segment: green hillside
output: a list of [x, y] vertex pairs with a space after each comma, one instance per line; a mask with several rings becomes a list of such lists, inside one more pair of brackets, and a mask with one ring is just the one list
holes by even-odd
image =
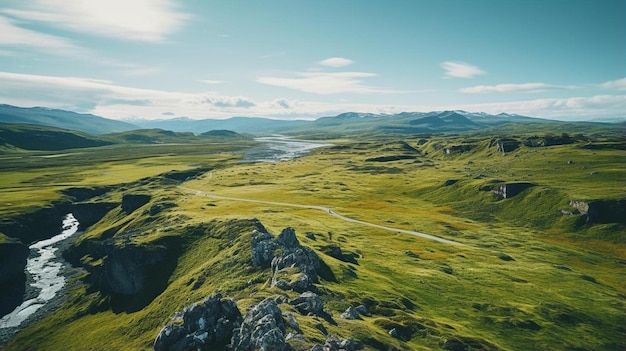
[[0, 145], [10, 148], [11, 146], [27, 150], [45, 150], [49, 151], [80, 148], [97, 147], [111, 144], [111, 142], [80, 132], [50, 127], [30, 125], [26, 124], [12, 124], [0, 123]]
[[25, 108], [0, 104], [0, 122], [4, 123], [23, 124], [28, 124], [53, 127], [64, 129], [79, 131], [94, 135], [125, 131], [138, 128], [134, 125], [124, 122], [109, 119], [89, 114], [81, 114], [70, 111], [40, 107]]
[[[6, 350], [82, 350], [86, 349], [151, 350], [161, 328], [168, 323], [197, 329], [199, 338], [208, 322], [175, 313], [210, 296], [233, 300], [241, 314], [270, 296], [280, 309], [276, 334], [293, 350], [309, 350], [330, 340], [353, 340], [355, 350], [618, 350], [626, 347], [623, 306], [626, 253], [625, 139], [619, 128], [573, 125], [560, 131], [544, 124], [528, 131], [520, 127], [456, 134], [328, 140], [332, 144], [305, 157], [278, 163], [239, 163], [250, 143], [241, 140], [180, 144], [119, 144], [53, 159], [35, 168], [26, 154], [0, 166], [3, 183], [0, 189], [0, 233], [30, 243], [33, 234], [51, 230], [43, 219], [69, 211], [90, 227], [70, 244], [63, 255], [73, 266], [62, 307], [22, 330], [7, 343]], [[298, 305], [302, 290], [314, 292], [320, 300], [312, 305]], [[414, 230], [461, 244], [456, 245], [412, 235]], [[146, 135], [161, 136], [161, 131], [141, 131]], [[350, 307], [359, 313], [343, 315]], [[207, 349], [228, 349], [222, 344]], [[288, 261], [303, 256], [306, 261]]]

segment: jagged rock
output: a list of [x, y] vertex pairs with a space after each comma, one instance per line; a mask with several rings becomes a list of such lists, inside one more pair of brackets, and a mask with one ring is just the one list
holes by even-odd
[[[275, 240], [271, 234], [262, 232], [255, 230], [252, 236], [252, 264], [257, 267], [267, 268], [269, 262], [272, 272], [272, 285], [284, 290], [293, 290], [297, 292], [313, 291], [317, 291], [314, 284], [319, 283], [318, 272], [322, 264], [318, 255], [311, 249], [300, 244], [296, 236], [294, 228], [285, 228]], [[295, 267], [297, 276], [293, 276]]]
[[341, 314], [341, 318], [350, 320], [361, 319], [359, 312], [351, 306], [350, 306]]
[[494, 186], [493, 191], [499, 198], [504, 199], [513, 197], [525, 190], [531, 187], [537, 186], [536, 184], [528, 182], [516, 182], [514, 183], [506, 183], [498, 184]]
[[232, 340], [232, 346], [234, 351], [248, 351], [252, 350], [271, 351], [282, 351], [286, 349], [287, 345], [285, 341], [286, 329], [285, 323], [282, 317], [282, 313], [274, 298], [267, 298], [258, 304], [252, 307], [246, 314], [241, 324], [241, 327], [235, 330]]
[[221, 295], [208, 296], [204, 301], [187, 307], [181, 312], [177, 312], [167, 325], [163, 328], [155, 340], [154, 351], [181, 351], [210, 350], [222, 348], [229, 344], [233, 335], [233, 330], [241, 324], [242, 317], [234, 301], [227, 299], [222, 299]]
[[300, 244], [295, 234], [295, 230], [293, 228], [289, 227], [282, 230], [281, 234], [277, 237], [275, 241], [277, 244], [286, 248], [296, 248], [300, 246]]
[[252, 248], [252, 265], [256, 267], [268, 268], [274, 257], [274, 252], [279, 246], [274, 242], [274, 238], [271, 234], [254, 230], [252, 234], [251, 244]]
[[312, 240], [316, 241], [316, 238], [315, 233], [311, 232], [308, 232], [304, 235], [308, 238]]
[[146, 194], [124, 194], [122, 200], [121, 208], [128, 214], [132, 213], [133, 211], [149, 202], [151, 200], [151, 196]]
[[306, 315], [311, 314], [321, 316], [327, 314], [324, 310], [324, 305], [322, 300], [316, 293], [312, 292], [304, 292], [298, 297], [294, 299], [289, 301], [288, 303], [296, 308], [301, 314]]

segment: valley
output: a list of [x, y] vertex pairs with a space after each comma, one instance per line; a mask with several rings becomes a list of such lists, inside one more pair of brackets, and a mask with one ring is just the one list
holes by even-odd
[[[0, 153], [0, 251], [3, 302], [14, 301], [13, 306], [2, 306], [6, 314], [22, 302], [15, 299], [25, 281], [18, 267], [29, 245], [59, 231], [63, 216], [72, 212], [80, 224], [80, 233], [65, 244], [61, 254], [69, 264], [62, 304], [37, 320], [27, 321], [17, 334], [5, 336], [0, 347], [9, 350], [165, 350], [176, 342], [202, 345], [208, 349], [246, 349], [247, 328], [266, 328], [249, 311], [270, 311], [275, 328], [267, 332], [270, 349], [311, 350], [326, 344], [343, 344], [345, 349], [388, 350], [619, 350], [625, 348], [626, 214], [626, 143], [621, 125], [518, 122], [462, 131], [356, 130], [351, 132], [328, 126], [303, 132], [296, 127], [288, 134], [303, 140], [313, 136], [324, 145], [287, 157], [266, 157], [277, 150], [262, 149], [265, 141], [244, 133], [189, 134], [152, 129], [82, 137], [76, 140], [106, 140], [106, 144], [29, 150], [6, 142]], [[224, 311], [224, 332], [209, 326], [208, 311]], [[340, 116], [365, 123], [376, 116]], [[10, 127], [10, 133], [38, 132]], [[436, 122], [433, 118], [412, 125]]]

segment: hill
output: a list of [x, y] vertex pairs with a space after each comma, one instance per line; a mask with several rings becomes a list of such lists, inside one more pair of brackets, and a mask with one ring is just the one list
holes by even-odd
[[43, 107], [39, 107], [25, 108], [2, 104], [0, 107], [0, 122], [6, 123], [23, 124], [39, 125], [79, 131], [94, 135], [125, 131], [137, 129], [137, 126], [124, 122], [109, 119], [89, 114], [81, 114], [69, 111], [57, 109], [51, 109]]
[[23, 124], [14, 124], [0, 123], [0, 147], [10, 148], [14, 147], [27, 150], [46, 150], [48, 151], [101, 146], [112, 144], [112, 142], [96, 137], [79, 132], [57, 128], [42, 126]]

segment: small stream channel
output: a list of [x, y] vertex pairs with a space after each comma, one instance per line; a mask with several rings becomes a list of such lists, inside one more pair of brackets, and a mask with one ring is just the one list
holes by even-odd
[[27, 261], [26, 269], [28, 278], [28, 283], [31, 288], [27, 288], [27, 291], [33, 291], [37, 294], [36, 297], [27, 299], [10, 313], [0, 319], [0, 329], [20, 327], [20, 324], [55, 297], [58, 292], [62, 289], [66, 282], [65, 278], [61, 273], [63, 264], [55, 253], [58, 249], [56, 244], [70, 237], [78, 231], [79, 223], [71, 213], [64, 216], [62, 227], [62, 232], [48, 239], [42, 240], [33, 244], [29, 247], [31, 251]]

